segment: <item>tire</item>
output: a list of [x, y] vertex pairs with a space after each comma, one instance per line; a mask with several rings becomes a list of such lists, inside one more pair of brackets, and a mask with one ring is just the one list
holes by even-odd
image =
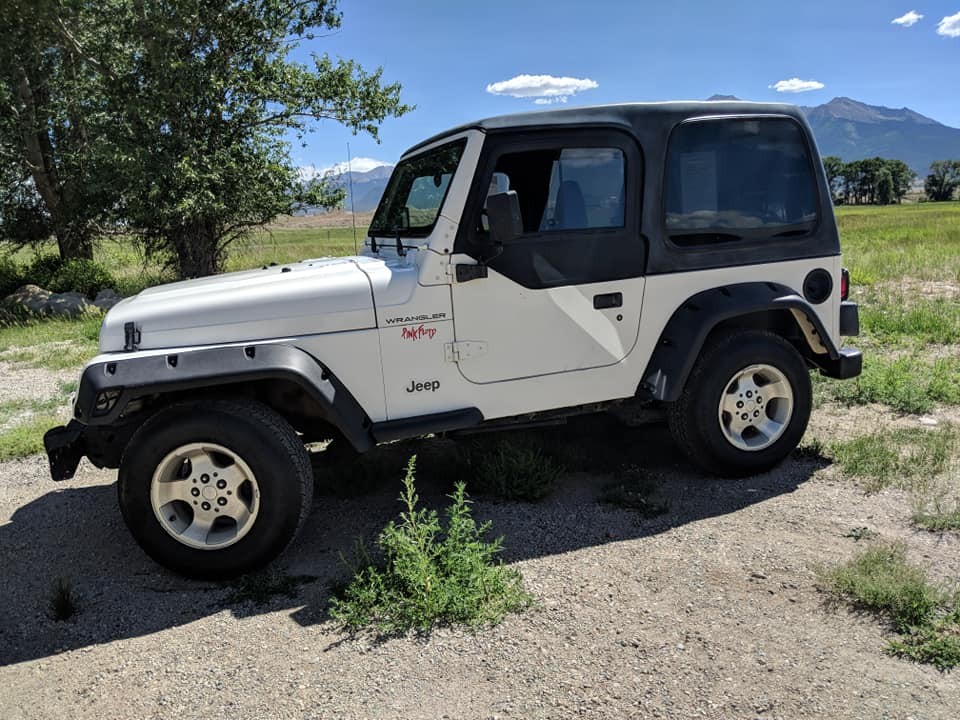
[[176, 573], [203, 579], [228, 579], [270, 563], [292, 542], [309, 512], [313, 489], [313, 474], [305, 447], [289, 423], [271, 409], [257, 402], [237, 399], [178, 404], [161, 410], [138, 429], [124, 450], [119, 469], [118, 495], [122, 516], [135, 539], [150, 557]]
[[798, 445], [806, 429], [812, 405], [812, 388], [805, 361], [789, 342], [774, 333], [762, 331], [739, 331], [723, 337], [705, 347], [693, 368], [679, 399], [668, 407], [668, 425], [677, 444], [700, 467], [710, 473], [731, 477], [741, 477], [766, 471], [783, 461]]

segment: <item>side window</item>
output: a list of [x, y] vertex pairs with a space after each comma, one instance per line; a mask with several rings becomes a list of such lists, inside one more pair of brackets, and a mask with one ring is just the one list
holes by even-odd
[[[500, 155], [487, 194], [512, 190], [517, 191], [525, 233], [544, 233], [558, 231], [624, 227], [624, 197], [625, 165], [623, 152], [616, 148], [557, 148]], [[485, 218], [481, 225], [486, 228]]]
[[817, 187], [807, 146], [800, 126], [788, 118], [732, 118], [691, 121], [680, 125], [671, 134], [667, 161], [665, 226], [670, 237], [677, 245], [698, 245], [732, 240], [783, 237], [807, 234], [817, 222]]

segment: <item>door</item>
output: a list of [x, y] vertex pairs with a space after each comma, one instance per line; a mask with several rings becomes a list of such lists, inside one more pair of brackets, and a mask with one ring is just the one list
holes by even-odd
[[[457, 240], [453, 262], [483, 260], [489, 265], [487, 277], [452, 284], [455, 344], [452, 355], [465, 378], [476, 383], [489, 383], [608, 366], [622, 361], [636, 345], [644, 287], [645, 240], [639, 235], [641, 153], [629, 134], [611, 130], [581, 131], [489, 138]], [[483, 211], [487, 194], [509, 190], [517, 191], [525, 232], [496, 251], [494, 257], [483, 258], [490, 246], [476, 241], [487, 231]]]

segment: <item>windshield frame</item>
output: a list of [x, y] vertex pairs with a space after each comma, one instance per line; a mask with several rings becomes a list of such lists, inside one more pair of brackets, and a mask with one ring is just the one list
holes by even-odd
[[[467, 137], [461, 137], [430, 148], [404, 158], [395, 166], [372, 219], [367, 233], [368, 237], [391, 238], [399, 237], [424, 238], [431, 234], [440, 216], [463, 159], [467, 144]], [[459, 155], [435, 212], [434, 216], [429, 225], [420, 225], [406, 228], [377, 226], [377, 220], [382, 214], [385, 219], [392, 215], [390, 206], [398, 199], [397, 188], [402, 179], [404, 170], [412, 163], [426, 160], [432, 155], [449, 151], [459, 145]], [[406, 201], [409, 197], [409, 188], [402, 207], [406, 207]]]

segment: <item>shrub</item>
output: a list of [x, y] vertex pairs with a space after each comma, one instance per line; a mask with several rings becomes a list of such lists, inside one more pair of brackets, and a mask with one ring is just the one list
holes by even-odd
[[419, 508], [414, 482], [416, 455], [408, 463], [400, 500], [406, 508], [398, 522], [390, 521], [378, 536], [377, 546], [384, 558], [378, 565], [365, 559], [340, 596], [331, 600], [331, 616], [351, 629], [373, 626], [382, 633], [395, 634], [414, 629], [425, 631], [437, 624], [461, 624], [473, 627], [500, 622], [507, 613], [516, 612], [529, 605], [533, 598], [524, 591], [520, 573], [507, 567], [496, 557], [502, 551], [502, 540], [484, 541], [490, 530], [490, 522], [476, 526], [463, 483], [458, 483], [451, 497], [452, 503], [446, 510], [446, 525], [442, 523], [436, 511]]
[[564, 468], [543, 446], [535, 437], [514, 436], [509, 438], [497, 438], [492, 441], [475, 441], [465, 449], [463, 460], [468, 476], [472, 478], [471, 488], [479, 493], [507, 500], [534, 501], [542, 499], [552, 491]]
[[15, 291], [24, 284], [24, 279], [21, 270], [11, 258], [7, 257], [0, 257], [0, 300]]
[[32, 283], [56, 293], [69, 292], [79, 292], [91, 299], [102, 289], [116, 287], [116, 281], [104, 267], [90, 259], [76, 259], [64, 260], [56, 256], [39, 256], [22, 273], [23, 282]]
[[66, 292], [71, 291], [80, 292], [92, 300], [100, 290], [116, 287], [116, 282], [107, 270], [92, 260], [82, 259], [71, 259], [64, 263], [48, 288], [53, 292]]
[[75, 615], [78, 611], [78, 604], [71, 584], [66, 578], [56, 578], [47, 600], [48, 613], [51, 618], [57, 621], [66, 621]]
[[852, 602], [861, 607], [887, 616], [899, 632], [908, 632], [911, 628], [925, 625], [942, 599], [942, 593], [930, 584], [923, 569], [908, 563], [904, 546], [900, 544], [879, 544], [869, 548], [848, 562], [820, 573], [821, 581], [829, 591]]

